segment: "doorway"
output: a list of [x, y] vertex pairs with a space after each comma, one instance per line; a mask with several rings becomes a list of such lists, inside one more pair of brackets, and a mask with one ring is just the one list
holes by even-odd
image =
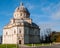
[[19, 40], [19, 44], [21, 44], [21, 40]]

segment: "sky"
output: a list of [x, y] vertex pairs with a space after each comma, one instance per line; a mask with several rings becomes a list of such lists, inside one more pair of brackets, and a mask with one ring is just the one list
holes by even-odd
[[27, 9], [28, 7], [28, 9], [30, 13], [30, 18], [32, 18], [33, 22], [37, 24], [38, 24], [41, 29], [41, 33], [43, 29], [44, 30], [46, 28], [51, 28], [52, 31], [60, 31], [60, 0], [0, 0], [0, 35], [2, 35], [3, 29], [4, 26], [9, 23], [11, 18], [13, 18], [13, 14], [16, 8], [16, 7], [20, 6], [20, 4], [22, 1], [24, 5]]

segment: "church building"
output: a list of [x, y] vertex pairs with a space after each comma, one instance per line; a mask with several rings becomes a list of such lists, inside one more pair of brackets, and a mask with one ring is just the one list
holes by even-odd
[[2, 44], [15, 44], [20, 43], [18, 44], [23, 44], [36, 43], [40, 43], [40, 30], [39, 26], [32, 22], [32, 19], [30, 18], [30, 14], [28, 10], [23, 4], [22, 2], [19, 7], [16, 8], [13, 14], [13, 17], [7, 25], [5, 26], [4, 27], [3, 31]]

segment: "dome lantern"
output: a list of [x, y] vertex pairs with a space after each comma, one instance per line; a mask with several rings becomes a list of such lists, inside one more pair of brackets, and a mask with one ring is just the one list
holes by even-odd
[[20, 6], [23, 6], [23, 3], [20, 3]]

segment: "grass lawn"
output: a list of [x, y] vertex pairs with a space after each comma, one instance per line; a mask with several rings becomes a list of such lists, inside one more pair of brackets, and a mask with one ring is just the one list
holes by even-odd
[[31, 46], [50, 46], [50, 44], [26, 44], [24, 45]]
[[[16, 44], [0, 44], [0, 48], [16, 48]], [[24, 44], [27, 46], [33, 46], [31, 45], [38, 46], [50, 46], [50, 44]]]
[[16, 48], [16, 45], [14, 44], [7, 44], [9, 45], [4, 44], [0, 44], [0, 48]]

